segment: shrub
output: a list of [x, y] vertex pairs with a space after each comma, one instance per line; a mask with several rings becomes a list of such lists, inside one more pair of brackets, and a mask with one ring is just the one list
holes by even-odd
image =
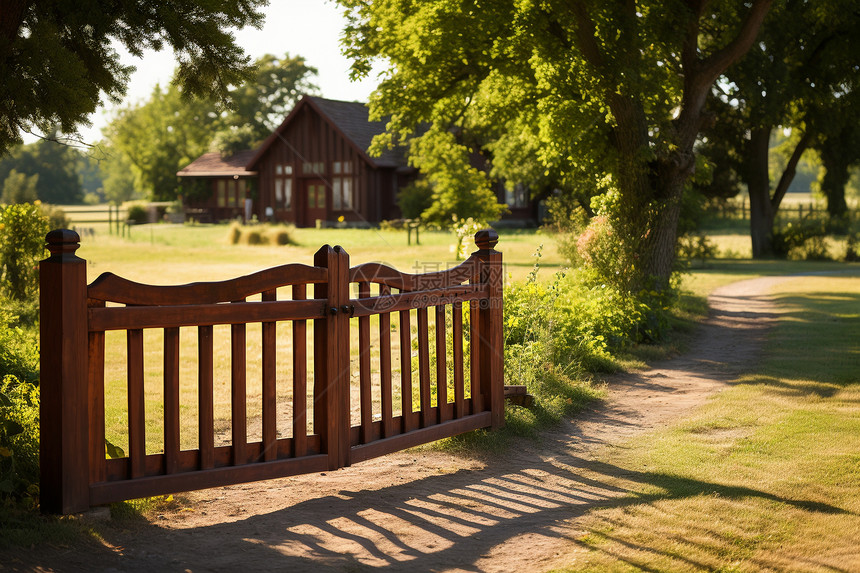
[[127, 210], [127, 220], [132, 221], [136, 224], [144, 224], [148, 222], [148, 211], [146, 206], [141, 203], [132, 203]]
[[19, 500], [26, 498], [34, 500], [38, 497], [39, 469], [39, 389], [33, 384], [18, 380], [15, 376], [7, 375], [0, 383], [0, 496]]
[[39, 374], [39, 355], [36, 328], [22, 328], [19, 324], [20, 318], [5, 310], [0, 310], [0, 379], [7, 375], [11, 375], [22, 381], [37, 383]]
[[827, 231], [827, 222], [810, 214], [804, 217], [799, 222], [790, 222], [773, 234], [773, 249], [774, 255], [780, 258], [815, 260], [826, 260], [830, 258], [826, 241]]
[[287, 225], [273, 225], [261, 224], [243, 225], [235, 220], [230, 226], [228, 230], [228, 240], [229, 244], [261, 245], [287, 245], [293, 242], [292, 238], [294, 227]]
[[417, 219], [421, 217], [422, 213], [431, 206], [433, 199], [433, 191], [432, 187], [426, 179], [420, 179], [410, 185], [403, 188], [397, 193], [397, 203], [404, 219]]
[[38, 291], [38, 262], [46, 256], [45, 237], [49, 230], [49, 222], [38, 201], [33, 204], [26, 203], [7, 206], [5, 209], [0, 209], [0, 291], [4, 296], [19, 301], [33, 301]]
[[677, 254], [679, 262], [692, 266], [699, 260], [702, 268], [705, 266], [707, 259], [714, 258], [717, 254], [717, 247], [710, 241], [708, 237], [702, 234], [696, 235], [688, 234], [681, 237], [678, 243]]
[[42, 210], [45, 216], [47, 217], [50, 230], [59, 229], [68, 229], [71, 225], [71, 221], [66, 215], [65, 211], [55, 206], [42, 204]]

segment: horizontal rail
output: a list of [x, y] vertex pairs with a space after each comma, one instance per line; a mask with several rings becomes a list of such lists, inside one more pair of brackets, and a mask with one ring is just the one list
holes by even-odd
[[397, 435], [390, 438], [380, 439], [367, 444], [352, 446], [350, 454], [350, 462], [355, 463], [368, 460], [390, 452], [397, 451], [472, 430], [486, 427], [491, 425], [492, 412], [485, 411], [443, 423]]
[[184, 285], [169, 286], [151, 285], [134, 282], [110, 273], [104, 273], [88, 286], [88, 297], [92, 299], [135, 305], [176, 305], [209, 304], [241, 300], [253, 295], [280, 287], [297, 284], [322, 283], [328, 280], [328, 269], [293, 263], [261, 271], [241, 277], [224, 281], [192, 283]]
[[89, 505], [99, 505], [129, 499], [243, 483], [314, 472], [326, 471], [328, 467], [328, 456], [323, 454], [309, 456], [218, 468], [207, 470], [146, 477], [127, 480], [89, 484]]
[[367, 263], [359, 265], [350, 269], [349, 276], [349, 282], [367, 282], [385, 285], [405, 291], [416, 291], [448, 287], [461, 284], [471, 279], [478, 260], [474, 256], [459, 265], [447, 270], [421, 274], [414, 274], [404, 273], [381, 263]]
[[487, 298], [488, 289], [486, 285], [461, 285], [463, 286], [414, 292], [409, 292], [366, 298], [351, 299], [350, 301], [354, 306], [350, 315], [356, 317], [368, 316], [382, 313], [431, 307]]
[[256, 322], [270, 322], [296, 320], [318, 319], [326, 316], [327, 307], [325, 299], [309, 299], [305, 300], [240, 302], [236, 303], [165, 306], [143, 306], [91, 308], [89, 310], [89, 332], [134, 329], [180, 327], [187, 326], [207, 326], [219, 324], [240, 324]]

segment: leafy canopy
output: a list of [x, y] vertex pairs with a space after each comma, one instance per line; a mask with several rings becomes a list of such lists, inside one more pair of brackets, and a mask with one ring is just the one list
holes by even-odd
[[373, 117], [391, 116], [386, 136], [376, 140], [379, 147], [412, 137], [423, 123], [431, 123], [459, 135], [455, 144], [469, 149], [469, 134], [493, 155], [495, 174], [510, 181], [581, 194], [609, 176], [620, 197], [614, 219], [638, 267], [620, 270], [646, 276], [655, 275], [666, 283], [673, 264], [680, 197], [696, 166], [694, 145], [703, 120], [703, 106], [710, 89], [722, 72], [748, 50], [773, 0], [746, 1], [740, 12], [726, 11], [740, 2], [688, 0], [648, 0], [621, 2], [589, 0], [337, 0], [347, 11], [349, 23], [345, 33], [346, 53], [354, 59], [353, 76], [367, 75], [376, 59], [388, 65], [370, 102]]
[[268, 0], [126, 0], [119, 2], [112, 0], [2, 0], [0, 4], [0, 117], [0, 155], [6, 154], [10, 146], [20, 142], [22, 132], [46, 131], [48, 126], [58, 126], [62, 133], [73, 134], [80, 125], [90, 125], [89, 116], [104, 97], [117, 104], [124, 95], [133, 67], [122, 65], [114, 46], [115, 41], [139, 58], [146, 49], [172, 48], [179, 64], [176, 79], [187, 97], [216, 95], [225, 98], [230, 87], [252, 77], [251, 61], [236, 44], [231, 30], [248, 26], [261, 27], [264, 17], [260, 10]]

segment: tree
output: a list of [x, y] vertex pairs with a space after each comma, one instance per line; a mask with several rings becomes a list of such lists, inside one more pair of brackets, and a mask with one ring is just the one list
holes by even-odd
[[[82, 199], [82, 188], [77, 165], [80, 159], [80, 153], [75, 149], [50, 140], [41, 140], [31, 144], [18, 146], [12, 150], [10, 154], [0, 160], [0, 180], [5, 179], [13, 169], [19, 173], [31, 176], [38, 175], [36, 182], [37, 198], [45, 203], [60, 204], [73, 204], [80, 203]], [[52, 131], [52, 136], [57, 133]]]
[[[737, 122], [744, 137], [737, 142], [738, 172], [747, 185], [750, 197], [751, 239], [754, 258], [773, 255], [774, 226], [779, 208], [794, 178], [803, 153], [834, 133], [846, 117], [835, 110], [859, 96], [855, 85], [859, 78], [856, 63], [860, 44], [854, 32], [860, 17], [852, 2], [845, 0], [829, 0], [815, 3], [788, 1], [772, 11], [764, 25], [760, 40], [739, 63], [727, 71], [722, 93], [718, 94], [728, 105], [733, 122]], [[779, 127], [791, 129], [782, 170], [773, 177], [771, 173], [771, 143], [774, 131]]]
[[[317, 69], [306, 65], [304, 58], [299, 56], [291, 57], [288, 52], [283, 58], [267, 53], [255, 61], [255, 77], [231, 89], [229, 94], [233, 107], [224, 121], [233, 130], [240, 128], [250, 130], [249, 142], [259, 142], [266, 138], [282, 122], [286, 115], [295, 105], [301, 95], [315, 93], [318, 88], [310, 79], [318, 73]], [[250, 145], [243, 148], [249, 149]]]
[[21, 140], [21, 134], [45, 130], [47, 126], [58, 126], [61, 133], [73, 134], [80, 125], [90, 125], [88, 117], [99, 105], [102, 94], [116, 104], [124, 97], [132, 67], [122, 65], [112, 43], [117, 42], [138, 58], [147, 49], [172, 48], [179, 63], [176, 79], [186, 97], [215, 96], [226, 98], [229, 87], [252, 77], [250, 61], [236, 44], [231, 30], [248, 26], [261, 27], [264, 18], [259, 8], [267, 4], [267, 0], [165, 0], [157, 2], [134, 0], [119, 2], [111, 0], [0, 0], [0, 117], [0, 157]]
[[629, 254], [622, 272], [637, 276], [632, 285], [644, 286], [654, 276], [659, 287], [668, 285], [674, 262], [676, 237], [682, 193], [696, 166], [694, 146], [704, 119], [704, 105], [713, 83], [750, 48], [773, 0], [751, 0], [738, 14], [725, 9], [728, 3], [687, 0], [648, 2], [469, 0], [338, 0], [348, 11], [349, 24], [345, 34], [346, 53], [353, 58], [353, 76], [367, 75], [374, 60], [383, 60], [389, 66], [370, 102], [373, 117], [391, 115], [387, 136], [377, 139], [379, 147], [412, 136], [423, 122], [466, 129], [491, 125], [497, 141], [527, 139], [545, 170], [562, 174], [587, 174], [589, 181], [600, 181], [608, 174], [618, 196], [612, 216], [617, 235]]
[[[223, 123], [211, 99], [191, 99], [184, 97], [180, 87], [175, 83], [163, 89], [159, 86], [155, 87], [148, 101], [119, 110], [104, 131], [109, 147], [113, 153], [106, 158], [106, 162], [125, 161], [131, 165], [135, 183], [134, 188], [141, 194], [154, 200], [175, 200], [180, 192], [181, 183], [175, 172], [207, 151], [213, 134]], [[114, 158], [113, 154], [122, 155], [123, 159]]]
[[2, 185], [2, 195], [0, 195], [0, 203], [5, 204], [31, 203], [38, 200], [37, 185], [39, 174], [29, 176], [23, 173], [19, 173], [13, 168], [9, 173]]

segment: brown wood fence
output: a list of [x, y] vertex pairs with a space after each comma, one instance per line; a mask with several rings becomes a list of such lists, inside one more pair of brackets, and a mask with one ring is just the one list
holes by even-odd
[[[333, 469], [409, 447], [483, 427], [500, 427], [504, 422], [501, 253], [493, 250], [499, 238], [492, 229], [476, 234], [477, 251], [463, 264], [448, 270], [422, 274], [405, 274], [382, 264], [365, 264], [350, 268], [348, 255], [342, 248], [325, 246], [315, 254], [313, 265], [288, 264], [227, 281], [173, 286], [143, 285], [106, 273], [87, 286], [85, 261], [75, 255], [80, 239], [74, 231], [56, 230], [47, 235], [50, 257], [41, 263], [41, 498], [43, 511], [69, 514], [114, 501]], [[105, 337], [112, 330], [126, 333], [122, 384], [127, 395], [127, 450], [122, 457], [108, 459], [105, 453]], [[180, 348], [180, 329], [196, 329], [196, 448], [182, 449], [180, 409], [189, 405], [180, 401], [180, 358], [190, 351]], [[230, 433], [218, 444], [213, 390], [216, 362], [213, 328], [229, 328]], [[144, 332], [159, 331], [163, 357], [161, 402], [156, 408], [144, 392], [147, 378]], [[261, 363], [261, 439], [249, 438], [248, 375], [249, 359]], [[147, 424], [155, 411], [163, 447], [147, 452]], [[261, 324], [260, 356], [248, 356], [248, 325]], [[288, 370], [279, 365], [279, 352], [290, 356]], [[357, 331], [357, 349], [350, 336]]]

